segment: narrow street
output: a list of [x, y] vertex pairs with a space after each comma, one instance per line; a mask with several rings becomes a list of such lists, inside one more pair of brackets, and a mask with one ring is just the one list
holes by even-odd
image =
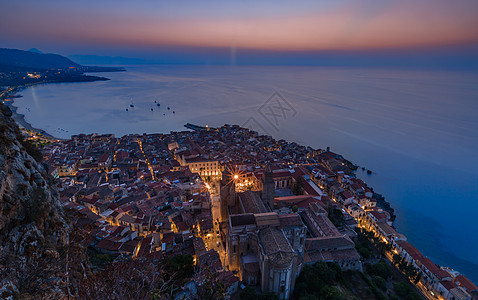
[[155, 176], [154, 171], [144, 151], [143, 150], [142, 143], [140, 139], [138, 139], [137, 142], [146, 162], [151, 173], [152, 179], [155, 180]]

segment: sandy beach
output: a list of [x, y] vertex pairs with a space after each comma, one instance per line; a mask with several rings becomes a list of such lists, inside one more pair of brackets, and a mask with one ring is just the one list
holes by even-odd
[[25, 88], [20, 88], [16, 91], [14, 96], [17, 96], [17, 97], [8, 97], [2, 101], [4, 104], [9, 107], [12, 112], [12, 117], [15, 121], [20, 127], [21, 128], [23, 128], [28, 131], [31, 131], [42, 134], [43, 136], [54, 139], [61, 139], [59, 138], [54, 136], [41, 129], [33, 127], [32, 125], [25, 120], [25, 115], [21, 114], [17, 112], [17, 108], [14, 104], [14, 99], [18, 98], [21, 99], [21, 97], [18, 97], [19, 96], [19, 92], [23, 90]]

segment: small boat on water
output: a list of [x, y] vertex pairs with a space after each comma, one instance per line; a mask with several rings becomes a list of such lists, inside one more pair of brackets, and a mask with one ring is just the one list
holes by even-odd
[[130, 107], [133, 108], [134, 108], [134, 104], [130, 104]]
[[158, 102], [157, 104], [158, 108], [160, 105]]
[[170, 107], [168, 105], [167, 109], [170, 110]]
[[175, 111], [173, 111], [173, 114], [175, 114]]
[[153, 111], [153, 108], [151, 108], [151, 111]]
[[127, 107], [126, 109], [127, 113], [129, 111]]

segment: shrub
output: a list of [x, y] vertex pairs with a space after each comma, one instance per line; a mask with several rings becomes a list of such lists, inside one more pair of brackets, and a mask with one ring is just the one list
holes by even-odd
[[247, 286], [244, 290], [242, 290], [239, 295], [240, 300], [255, 300], [257, 297], [255, 290], [251, 287]]
[[413, 300], [417, 299], [422, 299], [420, 295], [418, 295], [414, 289], [408, 284], [403, 282], [399, 282], [399, 283], [394, 284], [394, 289], [396, 294], [401, 297], [405, 299]]
[[373, 275], [379, 276], [383, 278], [383, 279], [387, 279], [388, 277], [392, 275], [392, 273], [389, 267], [384, 261], [371, 265], [368, 265], [366, 270], [368, 274]]
[[387, 290], [387, 284], [386, 280], [379, 276], [373, 275], [372, 278], [372, 282], [379, 288], [384, 291]]

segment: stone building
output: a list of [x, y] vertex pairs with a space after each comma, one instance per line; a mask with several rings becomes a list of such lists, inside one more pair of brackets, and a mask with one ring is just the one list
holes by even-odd
[[272, 211], [275, 190], [271, 172], [265, 172], [262, 192], [257, 191], [235, 192], [233, 176], [224, 172], [221, 184], [221, 217], [227, 221], [226, 249], [227, 257], [227, 263], [230, 269], [237, 271], [242, 280], [249, 285], [258, 285], [263, 292], [275, 292], [282, 299], [289, 299], [294, 287], [295, 280], [301, 270], [303, 259], [305, 242], [307, 230], [298, 214], [279, 214]]
[[273, 210], [274, 204], [275, 184], [272, 169], [268, 166], [267, 166], [264, 171], [263, 176], [263, 180], [262, 197], [264, 204], [265, 205], [269, 207], [269, 208]]

